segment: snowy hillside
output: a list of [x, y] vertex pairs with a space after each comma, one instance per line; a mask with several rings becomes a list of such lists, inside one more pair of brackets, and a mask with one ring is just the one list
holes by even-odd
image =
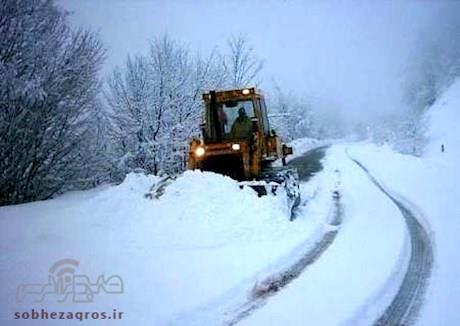
[[[460, 140], [458, 129], [460, 122], [460, 115], [458, 110], [460, 106], [460, 80], [457, 80], [429, 110], [429, 144], [426, 156], [419, 158], [397, 154], [384, 147], [377, 148], [372, 146], [354, 146], [350, 152], [368, 166], [378, 179], [388, 186], [394, 194], [403, 196], [418, 208], [425, 224], [431, 232], [435, 253], [435, 265], [426, 298], [425, 306], [421, 313], [419, 325], [457, 325], [460, 318], [460, 314], [458, 310], [460, 287], [460, 265], [458, 261], [458, 248], [460, 248], [460, 206], [458, 202], [460, 196], [460, 192], [458, 184], [460, 180]], [[445, 151], [440, 150], [443, 143], [445, 147]]]
[[[459, 112], [460, 104], [460, 79], [456, 81], [430, 109], [428, 113], [428, 118], [430, 127], [429, 134], [429, 143], [427, 156], [431, 158], [438, 157], [443, 158], [448, 155], [449, 160], [455, 160], [460, 157], [460, 139], [458, 131], [460, 123], [460, 116]], [[445, 144], [445, 153], [441, 153], [441, 145]]]

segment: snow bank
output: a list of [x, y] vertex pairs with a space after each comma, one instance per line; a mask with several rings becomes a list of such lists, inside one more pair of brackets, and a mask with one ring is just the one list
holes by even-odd
[[294, 140], [288, 144], [293, 147], [293, 155], [288, 156], [287, 161], [288, 159], [288, 161], [300, 156], [306, 152], [312, 149], [323, 146], [331, 144], [331, 141], [325, 140], [319, 140], [311, 138], [302, 138]]
[[112, 188], [116, 191], [122, 193], [126, 193], [131, 192], [137, 195], [141, 193], [145, 193], [149, 190], [152, 185], [160, 180], [160, 177], [155, 176], [151, 175], [147, 175], [140, 173], [129, 173], [121, 184]]
[[[80, 311], [82, 307], [68, 302], [59, 304], [49, 299], [40, 305], [27, 302], [20, 304], [14, 302], [17, 286], [21, 283], [38, 283], [47, 281], [49, 267], [62, 258], [73, 258], [80, 262], [78, 271], [94, 278], [101, 274], [121, 276], [126, 287], [123, 295], [98, 295], [93, 303], [85, 305], [84, 311], [110, 311], [114, 308], [125, 313], [125, 318], [116, 322], [127, 325], [138, 323], [142, 325], [167, 324], [180, 315], [196, 316], [196, 309], [207, 306], [234, 291], [244, 294], [247, 286], [251, 287], [260, 275], [265, 275], [275, 261], [281, 260], [321, 229], [323, 215], [315, 217], [303, 216], [290, 223], [282, 197], [267, 196], [259, 198], [251, 188], [240, 189], [234, 180], [217, 174], [195, 171], [188, 171], [171, 183], [159, 199], [147, 199], [143, 196], [159, 178], [139, 174], [129, 174], [120, 185], [67, 194], [52, 200], [0, 208], [0, 245], [2, 252], [0, 259], [0, 283], [5, 286], [1, 293], [0, 324], [10, 323], [14, 311], [29, 311], [32, 307], [60, 311]], [[33, 320], [33, 325], [48, 325], [49, 321]]]
[[[210, 246], [222, 245], [230, 241], [234, 243], [238, 241], [249, 242], [256, 240], [274, 239], [277, 235], [283, 234], [289, 226], [284, 198], [275, 196], [266, 196], [259, 198], [254, 190], [247, 187], [240, 189], [237, 182], [228, 177], [209, 172], [187, 171], [166, 189], [165, 193], [158, 201], [154, 203], [155, 217], [171, 221], [164, 223], [165, 229], [174, 228], [167, 233], [181, 233], [185, 236], [177, 236], [174, 240], [177, 245]], [[161, 237], [165, 233], [159, 232], [157, 237]], [[170, 243], [172, 239], [168, 236], [166, 240]]]

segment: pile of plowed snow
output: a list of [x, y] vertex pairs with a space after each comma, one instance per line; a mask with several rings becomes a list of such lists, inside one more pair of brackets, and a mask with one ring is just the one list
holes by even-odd
[[[127, 175], [124, 181], [119, 185], [93, 192], [93, 196], [87, 196], [83, 193], [70, 194], [54, 200], [56, 202], [69, 201], [67, 206], [72, 207], [72, 198], [77, 199], [79, 195], [85, 195], [85, 201], [77, 200], [83, 220], [91, 216], [103, 217], [112, 227], [127, 230], [135, 230], [140, 226], [157, 245], [202, 247], [222, 245], [228, 242], [275, 240], [290, 231], [299, 232], [290, 221], [285, 196], [264, 196], [259, 198], [254, 190], [248, 187], [240, 188], [238, 182], [228, 177], [210, 172], [187, 171], [166, 187], [164, 194], [157, 199], [147, 199], [143, 197], [160, 178], [148, 175], [132, 173]], [[142, 237], [145, 233], [137, 235]], [[52, 202], [42, 203], [47, 205]]]
[[[0, 307], [0, 323], [11, 319], [15, 311], [29, 311], [31, 303], [14, 304], [18, 284], [46, 282], [50, 266], [60, 259], [71, 258], [80, 261], [78, 272], [94, 278], [103, 273], [120, 275], [125, 283], [126, 291], [121, 295], [97, 294], [91, 309], [95, 311], [110, 311], [114, 308], [125, 313], [126, 317], [118, 322], [122, 324], [169, 325], [176, 315], [194, 315], [197, 308], [218, 306], [217, 302], [234, 291], [245, 295], [257, 281], [258, 275], [264, 275], [279, 260], [291, 255], [299, 245], [313, 240], [321, 230], [323, 219], [327, 218], [328, 207], [310, 205], [302, 208], [306, 211], [294, 222], [289, 221], [283, 197], [265, 196], [261, 198], [250, 188], [240, 189], [236, 181], [217, 174], [189, 170], [167, 186], [163, 195], [158, 199], [149, 199], [144, 196], [160, 178], [132, 173], [119, 185], [103, 187], [87, 191], [69, 193], [52, 200], [0, 208], [0, 247], [3, 253], [0, 258], [0, 284], [4, 285], [0, 297], [0, 302], [8, 303]], [[81, 310], [78, 305], [47, 300], [45, 304], [49, 311], [68, 311]], [[316, 197], [323, 197], [326, 204], [331, 195], [327, 188]], [[37, 325], [48, 325], [46, 320]]]
[[[285, 196], [266, 196], [259, 198], [254, 190], [248, 187], [240, 188], [237, 182], [228, 177], [209, 172], [187, 171], [166, 188], [165, 194], [157, 200], [153, 199], [153, 218], [160, 218], [163, 222], [157, 221], [166, 228], [175, 227], [167, 231], [169, 235], [183, 231], [187, 233], [187, 237], [178, 237], [175, 241], [183, 243], [192, 241], [206, 246], [221, 244], [226, 242], [263, 240], [268, 238], [272, 240], [293, 227], [288, 221], [288, 215]], [[162, 236], [161, 231], [157, 236]]]

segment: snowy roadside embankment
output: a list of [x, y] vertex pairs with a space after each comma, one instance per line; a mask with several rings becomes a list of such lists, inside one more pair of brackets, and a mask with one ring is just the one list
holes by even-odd
[[[217, 174], [187, 171], [167, 187], [163, 197], [151, 200], [143, 197], [157, 178], [131, 173], [121, 185], [71, 193], [52, 200], [0, 208], [0, 245], [2, 252], [0, 260], [0, 280], [4, 287], [0, 298], [2, 303], [0, 320], [9, 324], [15, 311], [45, 308], [51, 311], [110, 311], [115, 308], [124, 312], [123, 324], [165, 324], [183, 314], [193, 315], [196, 309], [220, 298], [247, 285], [252, 286], [259, 279], [278, 269], [300, 245], [312, 242], [320, 233], [329, 208], [330, 190], [314, 182], [305, 189], [305, 198], [316, 196], [324, 199], [310, 203], [302, 208], [305, 212], [294, 222], [289, 222], [282, 197], [267, 196], [260, 198], [249, 188], [240, 189], [234, 180]], [[51, 298], [40, 303], [15, 303], [16, 290], [20, 283], [35, 283], [46, 282], [50, 266], [64, 257], [80, 261], [78, 271], [94, 278], [101, 274], [122, 276], [125, 293], [117, 295], [103, 293], [94, 297], [94, 302], [77, 305], [70, 302], [58, 303]], [[47, 325], [49, 321], [28, 320], [35, 325]]]
[[329, 145], [332, 143], [332, 140], [319, 140], [312, 138], [301, 138], [292, 141], [288, 145], [292, 147], [293, 149], [293, 155], [291, 155], [287, 157], [287, 161], [289, 161], [301, 156], [308, 151], [317, 148]]
[[[430, 142], [426, 155], [420, 158], [396, 153], [387, 147], [378, 147], [368, 144], [357, 145], [350, 147], [350, 154], [363, 162], [382, 183], [386, 184], [390, 191], [396, 195], [402, 195], [418, 208], [424, 220], [420, 221], [430, 230], [435, 252], [435, 266], [418, 325], [457, 325], [460, 318], [458, 308], [460, 289], [460, 263], [458, 263], [458, 248], [460, 248], [460, 207], [459, 203], [460, 193], [459, 189], [460, 173], [460, 139], [458, 135], [458, 127], [460, 123], [460, 116], [458, 112], [460, 105], [460, 81], [458, 81], [429, 109], [430, 132], [429, 130]], [[444, 144], [444, 152], [441, 151]]]
[[460, 317], [456, 304], [460, 288], [460, 282], [457, 277], [460, 273], [460, 265], [457, 258], [460, 245], [460, 225], [459, 221], [460, 213], [460, 207], [457, 202], [460, 197], [458, 186], [460, 178], [458, 167], [460, 160], [446, 153], [443, 157], [437, 155], [420, 158], [398, 154], [385, 147], [376, 147], [372, 145], [362, 145], [350, 147], [350, 153], [366, 165], [372, 172], [397, 198], [399, 194], [405, 197], [419, 210], [424, 219], [420, 221], [430, 233], [434, 245], [435, 257], [435, 266], [419, 321], [418, 325], [456, 325]]

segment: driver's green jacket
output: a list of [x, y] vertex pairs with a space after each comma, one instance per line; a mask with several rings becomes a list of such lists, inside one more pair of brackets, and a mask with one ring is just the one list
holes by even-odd
[[252, 123], [250, 119], [246, 116], [247, 117], [238, 117], [233, 124], [231, 130], [231, 137], [234, 138], [248, 138], [251, 136], [252, 130]]

